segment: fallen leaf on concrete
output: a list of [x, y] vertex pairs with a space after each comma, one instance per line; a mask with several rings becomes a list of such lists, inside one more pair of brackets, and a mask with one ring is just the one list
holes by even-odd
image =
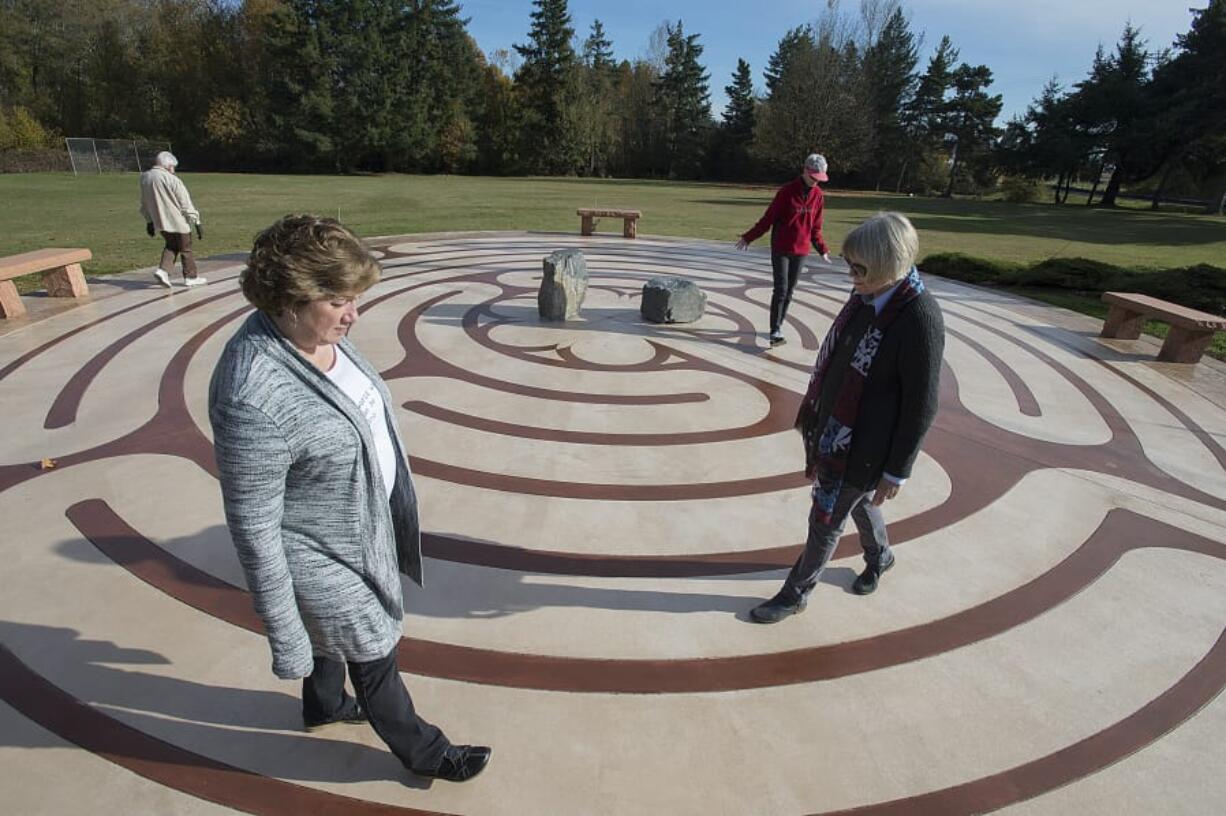
[[56, 460], [51, 458], [43, 458], [40, 462], [40, 468], [43, 470], [47, 470], [54, 469], [58, 464]]

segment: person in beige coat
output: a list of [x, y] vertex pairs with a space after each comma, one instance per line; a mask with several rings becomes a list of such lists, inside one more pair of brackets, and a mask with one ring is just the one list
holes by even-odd
[[142, 174], [140, 179], [141, 197], [141, 212], [145, 219], [147, 235], [154, 238], [160, 231], [165, 243], [158, 268], [152, 273], [161, 285], [172, 289], [170, 274], [177, 258], [181, 259], [184, 285], [189, 287], [204, 285], [208, 281], [198, 275], [193, 253], [191, 232], [194, 225], [198, 239], [203, 239], [203, 229], [199, 212], [193, 204], [185, 184], [176, 176], [177, 158], [167, 150], [156, 155], [154, 166]]

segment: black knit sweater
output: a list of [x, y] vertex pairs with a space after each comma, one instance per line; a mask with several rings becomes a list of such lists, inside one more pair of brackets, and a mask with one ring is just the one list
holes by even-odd
[[[861, 488], [873, 488], [885, 471], [899, 478], [909, 477], [923, 440], [937, 413], [940, 370], [944, 344], [944, 326], [940, 308], [932, 293], [925, 291], [903, 309], [887, 328], [870, 370], [860, 402], [847, 461], [845, 484]], [[821, 391], [818, 407], [818, 428], [824, 428], [855, 349], [872, 323], [875, 313], [871, 304], [862, 304], [852, 315], [837, 342]]]

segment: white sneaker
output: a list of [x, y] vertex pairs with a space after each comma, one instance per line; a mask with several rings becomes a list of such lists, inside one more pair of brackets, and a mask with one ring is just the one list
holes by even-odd
[[207, 284], [207, 278], [197, 276], [194, 278], [186, 278], [183, 284], [187, 287], [203, 286]]
[[781, 345], [787, 342], [785, 338], [781, 332], [770, 334], [769, 338], [770, 346], [774, 347], [775, 346]]
[[164, 270], [158, 267], [153, 273], [153, 275], [158, 282], [163, 286], [167, 288], [173, 288], [169, 274]]

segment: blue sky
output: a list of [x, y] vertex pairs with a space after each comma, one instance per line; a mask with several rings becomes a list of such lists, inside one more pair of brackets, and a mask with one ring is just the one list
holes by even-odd
[[[1013, 113], [1021, 113], [1054, 74], [1066, 87], [1085, 77], [1099, 43], [1111, 50], [1128, 20], [1140, 28], [1152, 51], [1168, 46], [1191, 25], [1190, 7], [1205, 8], [1207, 0], [903, 0], [913, 33], [924, 34], [919, 67], [921, 71], [942, 35], [949, 34], [965, 62], [987, 65], [994, 73], [993, 91], [1005, 97], [1000, 125]], [[726, 101], [723, 89], [729, 82], [739, 56], [750, 63], [758, 90], [763, 90], [762, 70], [782, 35], [792, 27], [816, 20], [826, 6], [825, 0], [759, 0], [748, 2], [721, 0], [570, 0], [568, 5], [579, 40], [587, 36], [593, 19], [600, 19], [619, 59], [645, 55], [651, 34], [661, 22], [681, 20], [687, 33], [698, 33], [704, 49], [703, 62], [709, 73], [713, 112], [718, 119]], [[459, 0], [473, 36], [486, 54], [527, 40], [532, 0]], [[841, 0], [844, 10], [858, 10], [860, 0]]]

